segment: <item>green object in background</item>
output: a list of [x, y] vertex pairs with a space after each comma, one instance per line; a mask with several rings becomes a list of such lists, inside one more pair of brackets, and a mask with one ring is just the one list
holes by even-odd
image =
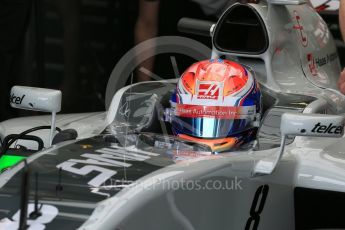
[[9, 167], [13, 166], [19, 162], [25, 159], [25, 157], [17, 156], [16, 156], [5, 155], [0, 158], [0, 172], [5, 169]]

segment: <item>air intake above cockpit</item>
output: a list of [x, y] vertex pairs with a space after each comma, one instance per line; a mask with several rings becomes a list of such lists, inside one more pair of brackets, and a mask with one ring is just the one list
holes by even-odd
[[227, 52], [248, 54], [255, 55], [265, 52], [269, 44], [268, 37], [265, 25], [263, 21], [258, 13], [252, 6], [245, 4], [235, 4], [225, 12], [220, 19], [215, 31], [213, 39], [214, 46], [220, 51]]

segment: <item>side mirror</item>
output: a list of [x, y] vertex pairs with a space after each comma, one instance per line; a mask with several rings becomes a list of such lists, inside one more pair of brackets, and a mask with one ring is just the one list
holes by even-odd
[[48, 112], [52, 113], [53, 112], [58, 113], [61, 109], [61, 101], [62, 95], [61, 91], [57, 90], [30, 87], [20, 86], [15, 86], [11, 88], [10, 99], [10, 105], [14, 108], [36, 111], [44, 112]]
[[275, 158], [271, 158], [263, 159], [257, 162], [255, 166], [253, 175], [271, 174], [276, 167], [278, 163], [281, 159], [284, 152], [286, 139], [288, 135], [299, 136], [320, 137], [341, 138], [344, 134], [344, 123], [345, 117], [342, 115], [334, 115], [312, 114], [294, 114], [286, 113], [282, 115], [280, 128], [281, 132], [281, 144], [279, 154]]
[[344, 116], [334, 115], [310, 114], [287, 114], [282, 114], [281, 124], [280, 126], [282, 135], [285, 136], [289, 135], [300, 136], [328, 137], [342, 137], [344, 133]]
[[20, 86], [15, 86], [11, 88], [10, 99], [10, 105], [14, 108], [22, 109], [27, 110], [44, 112], [48, 112], [52, 114], [51, 128], [50, 133], [50, 145], [51, 147], [53, 136], [55, 131], [56, 125], [56, 113], [60, 112], [61, 108], [61, 101], [62, 95], [61, 91], [57, 90], [30, 87]]

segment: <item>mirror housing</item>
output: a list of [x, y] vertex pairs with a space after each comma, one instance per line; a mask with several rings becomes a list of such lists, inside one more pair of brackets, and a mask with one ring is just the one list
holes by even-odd
[[288, 135], [299, 136], [319, 137], [323, 137], [338, 138], [343, 137], [344, 133], [344, 125], [345, 115], [336, 115], [314, 114], [306, 114], [286, 113], [282, 115], [280, 128], [281, 132], [281, 143], [279, 153], [275, 158], [266, 158], [258, 161], [254, 167], [253, 175], [264, 175], [271, 174], [276, 167], [278, 163], [281, 159], [284, 152], [286, 139]]
[[282, 117], [280, 126], [282, 135], [306, 136], [323, 137], [332, 137], [336, 138], [338, 137], [342, 137], [344, 133], [344, 116], [334, 115], [312, 114], [283, 114]]
[[50, 140], [49, 142], [51, 147], [56, 125], [56, 113], [60, 112], [61, 108], [61, 103], [62, 95], [61, 91], [57, 90], [48, 89], [31, 87], [21, 86], [15, 86], [11, 88], [10, 99], [10, 105], [14, 108], [22, 109], [27, 110], [44, 112], [48, 112], [52, 114], [50, 136]]
[[36, 111], [45, 112], [51, 112], [49, 113], [56, 112], [54, 113], [60, 112], [61, 108], [61, 101], [62, 95], [61, 91], [57, 90], [30, 87], [20, 86], [15, 86], [11, 88], [10, 99], [10, 105], [14, 108]]

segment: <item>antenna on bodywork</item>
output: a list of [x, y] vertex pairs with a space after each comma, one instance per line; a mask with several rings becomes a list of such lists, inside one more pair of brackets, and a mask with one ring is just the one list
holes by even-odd
[[38, 174], [36, 171], [35, 176], [35, 196], [34, 207], [34, 211], [30, 213], [30, 216], [29, 214], [30, 219], [36, 219], [42, 215], [42, 213], [40, 211], [42, 207], [42, 204], [40, 208], [37, 206], [39, 206], [38, 201], [39, 200], [38, 197]]
[[27, 222], [28, 206], [30, 187], [30, 170], [26, 160], [24, 160], [24, 171], [22, 175], [21, 194], [20, 211], [20, 215], [19, 230], [23, 230], [27, 229]]
[[[21, 191], [20, 212], [19, 230], [26, 230], [28, 227], [27, 223], [28, 217], [29, 196], [30, 194], [30, 173], [31, 175], [30, 169], [26, 160], [24, 160], [24, 171], [22, 177]], [[39, 201], [38, 196], [38, 174], [36, 171], [35, 176], [35, 196], [34, 207], [34, 211], [30, 213], [29, 218], [29, 219], [34, 220], [40, 217], [43, 214], [40, 212], [42, 205], [40, 208], [38, 201]]]
[[58, 193], [62, 191], [63, 191], [62, 180], [62, 169], [60, 166], [58, 173], [58, 184], [57, 184], [55, 189], [56, 191], [56, 196], [58, 196]]

